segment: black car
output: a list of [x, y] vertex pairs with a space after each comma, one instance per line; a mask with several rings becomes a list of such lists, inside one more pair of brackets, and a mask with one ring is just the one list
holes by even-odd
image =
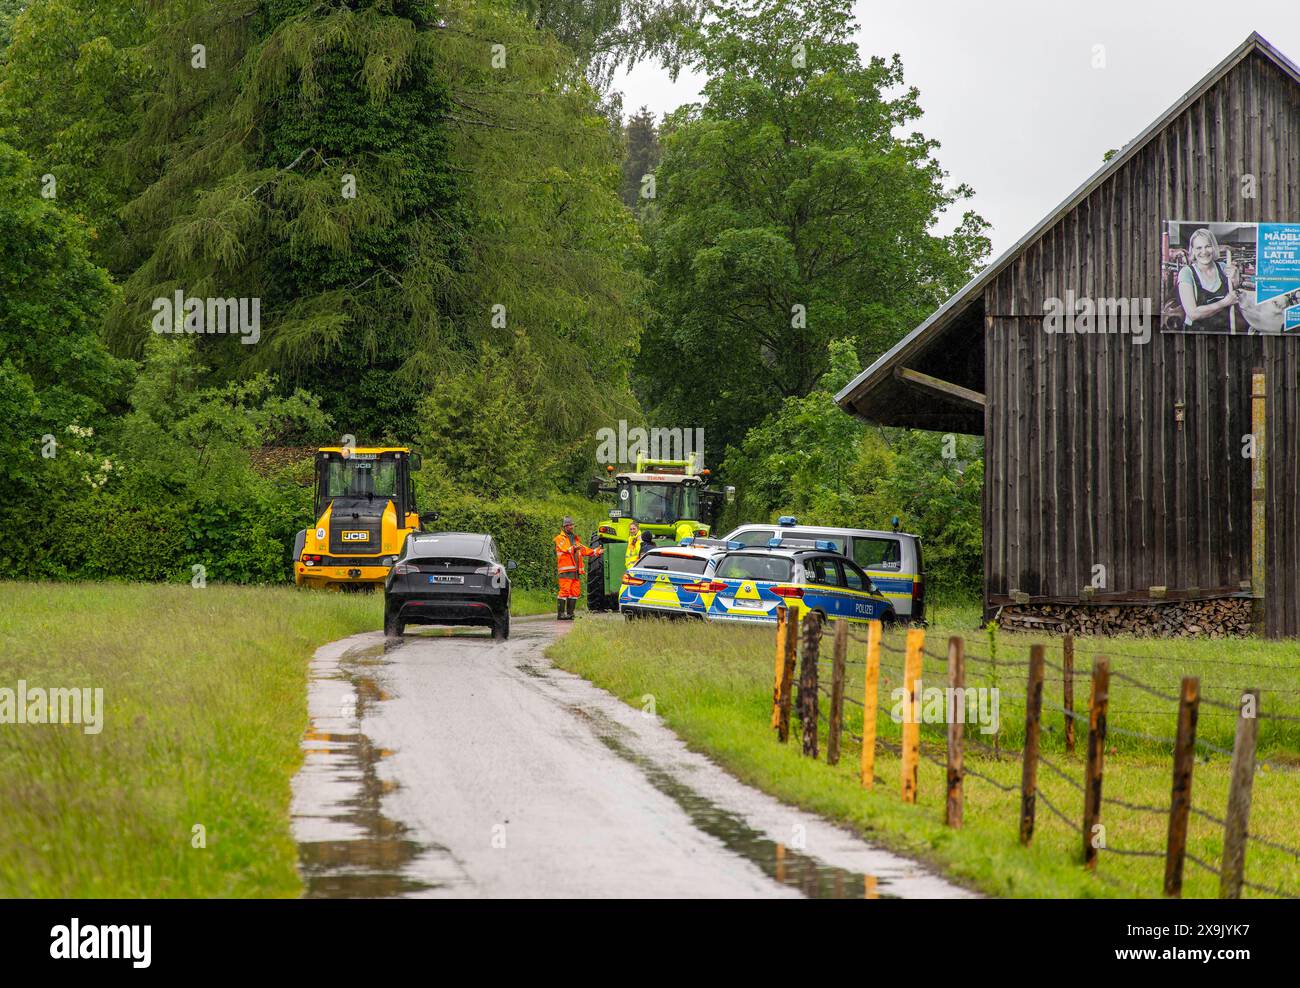
[[492, 628], [494, 639], [503, 640], [509, 637], [510, 582], [508, 572], [516, 567], [515, 561], [502, 561], [492, 537], [484, 534], [452, 532], [414, 533], [408, 537], [385, 583], [384, 635], [391, 637], [401, 636], [407, 624], [486, 626]]

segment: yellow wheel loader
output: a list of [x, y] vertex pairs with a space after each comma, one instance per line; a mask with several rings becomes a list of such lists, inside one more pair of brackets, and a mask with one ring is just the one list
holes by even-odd
[[411, 473], [419, 468], [419, 456], [406, 447], [322, 447], [316, 452], [314, 476], [314, 527], [298, 532], [293, 558], [295, 584], [318, 589], [358, 590], [381, 587], [408, 534], [421, 529]]

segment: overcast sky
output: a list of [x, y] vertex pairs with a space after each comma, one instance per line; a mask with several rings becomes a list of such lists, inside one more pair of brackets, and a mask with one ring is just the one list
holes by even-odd
[[[1047, 0], [872, 0], [856, 3], [857, 41], [864, 56], [900, 54], [908, 84], [918, 87], [924, 115], [916, 128], [942, 145], [936, 155], [953, 182], [967, 182], [977, 193], [970, 205], [990, 222], [995, 257], [1026, 233], [1100, 166], [1104, 152], [1130, 142], [1256, 29], [1293, 61], [1300, 62], [1300, 0], [1092, 0], [1065, 4]], [[674, 85], [658, 66], [642, 65], [617, 79], [627, 114], [646, 104], [658, 115], [697, 99], [702, 77], [683, 73]], [[1104, 45], [1105, 68], [1092, 68], [1096, 45]], [[944, 232], [960, 217], [952, 217], [939, 228]]]

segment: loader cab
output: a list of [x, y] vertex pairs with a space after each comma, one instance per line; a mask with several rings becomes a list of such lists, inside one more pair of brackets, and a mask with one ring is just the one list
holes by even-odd
[[388, 502], [393, 502], [399, 520], [417, 514], [412, 469], [418, 469], [417, 456], [404, 449], [381, 450], [347, 450], [341, 449], [321, 449], [316, 456], [314, 491], [314, 514], [319, 520], [331, 506], [336, 513], [358, 514], [364, 517], [381, 515]]

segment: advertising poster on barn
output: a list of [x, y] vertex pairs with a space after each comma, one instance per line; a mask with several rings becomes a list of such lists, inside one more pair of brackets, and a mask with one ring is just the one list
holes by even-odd
[[1163, 223], [1161, 242], [1162, 300], [1161, 327], [1164, 332], [1258, 335], [1300, 334], [1300, 223], [1292, 224], [1174, 220]]

